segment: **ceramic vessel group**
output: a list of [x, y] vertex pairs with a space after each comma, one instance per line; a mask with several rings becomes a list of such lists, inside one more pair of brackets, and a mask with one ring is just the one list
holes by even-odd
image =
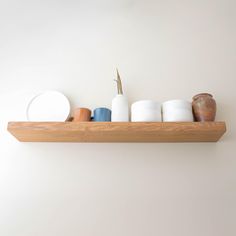
[[[188, 101], [179, 99], [171, 100], [167, 101], [162, 104], [158, 102], [150, 100], [142, 100], [135, 102], [131, 105], [131, 121], [134, 122], [177, 122], [210, 121], [214, 121], [216, 113], [216, 103], [211, 94], [203, 93], [194, 96], [192, 103]], [[92, 112], [86, 108], [81, 108], [75, 109], [74, 117], [74, 121], [109, 121], [116, 122], [129, 121], [129, 114], [127, 102], [126, 98], [123, 97], [119, 98], [114, 102], [114, 99], [112, 104], [112, 108], [115, 106], [120, 107], [124, 106], [121, 113], [114, 111], [118, 113], [113, 114], [113, 109], [111, 111], [106, 108], [98, 108], [94, 110], [94, 117], [91, 117]], [[100, 112], [100, 114], [96, 116], [96, 110]]]

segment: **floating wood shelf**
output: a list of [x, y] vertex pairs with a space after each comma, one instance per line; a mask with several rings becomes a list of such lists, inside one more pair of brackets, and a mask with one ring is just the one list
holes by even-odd
[[226, 130], [225, 122], [8, 122], [8, 131], [20, 141], [25, 142], [217, 142]]

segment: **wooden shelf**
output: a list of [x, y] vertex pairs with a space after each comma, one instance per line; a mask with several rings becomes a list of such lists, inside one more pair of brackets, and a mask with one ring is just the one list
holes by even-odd
[[8, 122], [8, 131], [20, 141], [25, 142], [217, 142], [226, 130], [225, 122]]

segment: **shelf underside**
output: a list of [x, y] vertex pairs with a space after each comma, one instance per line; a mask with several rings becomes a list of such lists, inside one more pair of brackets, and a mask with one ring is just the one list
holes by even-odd
[[8, 122], [8, 131], [20, 141], [25, 142], [217, 142], [226, 130], [225, 122]]

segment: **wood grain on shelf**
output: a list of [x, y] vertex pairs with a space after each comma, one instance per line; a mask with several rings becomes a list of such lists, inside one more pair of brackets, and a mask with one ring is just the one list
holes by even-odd
[[225, 122], [8, 122], [8, 131], [20, 141], [25, 142], [217, 142], [226, 130]]

